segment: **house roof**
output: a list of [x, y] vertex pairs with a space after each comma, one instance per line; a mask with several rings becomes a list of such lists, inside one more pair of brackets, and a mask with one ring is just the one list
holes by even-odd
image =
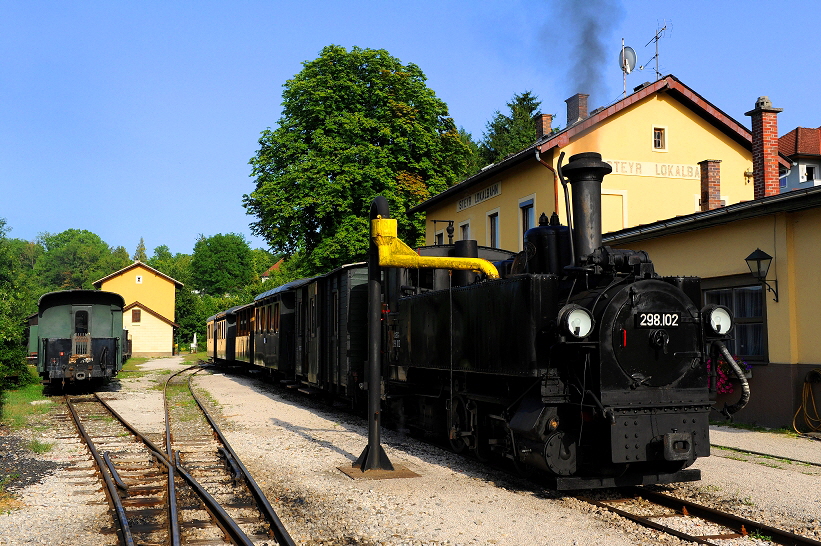
[[273, 272], [279, 271], [279, 270], [281, 266], [284, 262], [284, 258], [282, 258], [266, 270], [261, 276], [264, 277], [270, 277]]
[[[572, 138], [590, 129], [645, 98], [656, 93], [665, 92], [686, 106], [728, 136], [746, 148], [752, 149], [752, 132], [672, 75], [668, 75], [654, 82], [637, 88], [635, 92], [605, 108], [596, 111], [588, 117], [556, 133], [546, 135], [524, 150], [511, 155], [499, 162], [488, 166], [478, 173], [453, 186], [447, 190], [410, 209], [410, 213], [422, 212], [453, 195], [469, 188], [504, 170], [531, 158], [537, 158], [539, 154], [568, 145]], [[779, 165], [785, 169], [789, 169], [790, 163], [784, 154], [779, 155]]]
[[138, 267], [142, 267], [159, 276], [175, 284], [176, 288], [182, 288], [184, 284], [157, 270], [138, 260], [130, 265], [106, 276], [94, 282], [92, 285], [99, 289], [103, 283], [130, 270]]
[[810, 128], [798, 127], [779, 138], [779, 152], [789, 157], [800, 155], [821, 155], [821, 127], [817, 128]]
[[176, 323], [165, 317], [153, 310], [137, 301], [136, 301], [123, 308], [124, 313], [129, 310], [135, 308], [135, 307], [145, 311], [151, 315], [168, 324], [175, 328], [179, 328], [179, 324]]
[[780, 212], [791, 212], [821, 207], [821, 185], [810, 188], [783, 193], [722, 207], [707, 211], [680, 216], [648, 224], [641, 225], [605, 234], [602, 239], [603, 244], [612, 245], [620, 245], [680, 233], [697, 230], [741, 220], [764, 216]]

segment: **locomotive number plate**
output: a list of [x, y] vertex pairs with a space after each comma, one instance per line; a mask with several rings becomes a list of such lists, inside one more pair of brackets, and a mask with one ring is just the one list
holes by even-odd
[[675, 313], [641, 312], [635, 315], [636, 319], [635, 328], [677, 328], [680, 323], [680, 313]]

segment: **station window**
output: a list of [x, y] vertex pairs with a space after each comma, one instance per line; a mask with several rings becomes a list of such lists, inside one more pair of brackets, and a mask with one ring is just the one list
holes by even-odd
[[488, 214], [488, 246], [495, 248], [500, 248], [499, 235], [499, 215], [498, 211]]
[[666, 129], [661, 127], [653, 127], [653, 150], [667, 150], [666, 139]]
[[139, 309], [132, 309], [132, 323], [137, 323], [141, 322], [141, 310]]
[[[709, 288], [703, 291], [704, 297], [704, 304], [715, 304], [727, 306], [733, 312], [735, 328], [733, 334], [733, 339], [724, 342], [731, 353], [746, 362], [760, 364], [767, 362], [767, 355], [766, 299], [761, 285], [732, 285], [733, 279], [705, 279], [703, 287]], [[710, 285], [718, 285], [714, 289]]]
[[461, 240], [469, 240], [470, 238], [470, 226], [469, 222], [465, 222], [467, 223], [460, 224], [459, 229], [460, 227], [460, 232]]
[[444, 243], [444, 233], [445, 232], [442, 231], [435, 233], [434, 240], [434, 244], [437, 245], [443, 245]]
[[535, 226], [535, 217], [534, 200], [530, 199], [519, 203], [521, 218], [522, 236], [528, 230]]

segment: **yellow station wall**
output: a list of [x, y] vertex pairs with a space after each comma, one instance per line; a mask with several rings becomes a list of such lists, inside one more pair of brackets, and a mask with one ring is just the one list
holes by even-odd
[[[720, 159], [721, 196], [729, 204], [753, 199], [753, 181], [744, 174], [752, 169], [752, 153], [673, 98], [662, 92], [653, 94], [615, 114], [574, 138], [565, 146], [541, 157], [556, 169], [560, 152], [565, 151], [565, 162], [575, 153], [597, 151], [614, 166], [614, 173], [606, 176], [602, 188], [603, 230], [607, 232], [699, 211], [700, 187], [699, 160]], [[555, 208], [554, 174], [534, 157], [427, 209], [426, 244], [434, 244], [436, 232], [444, 230], [444, 224], [434, 225], [430, 220], [455, 220], [454, 240], [460, 239], [459, 224], [470, 222], [471, 237], [484, 246], [489, 245], [488, 214], [498, 210], [500, 226], [500, 248], [517, 251], [523, 247], [519, 202], [533, 197], [536, 223], [541, 213], [551, 214]], [[499, 182], [500, 194], [459, 212], [457, 202]], [[664, 127], [666, 135], [666, 151], [653, 150], [653, 127]], [[557, 213], [566, 224], [563, 191], [559, 185]], [[674, 176], [656, 176], [656, 172], [672, 172]], [[641, 176], [635, 175], [638, 163], [643, 167]]]

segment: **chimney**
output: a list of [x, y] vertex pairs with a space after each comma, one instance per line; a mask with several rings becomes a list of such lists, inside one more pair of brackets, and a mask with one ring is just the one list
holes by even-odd
[[701, 177], [701, 211], [706, 211], [715, 209], [723, 206], [720, 195], [720, 160], [704, 160], [699, 162]]
[[771, 102], [767, 96], [761, 96], [756, 102], [755, 109], [744, 114], [752, 117], [752, 146], [754, 181], [754, 199], [779, 194], [778, 138], [777, 114], [784, 109], [773, 108]]
[[536, 129], [536, 133], [537, 139], [540, 139], [546, 135], [550, 134], [552, 131], [552, 114], [536, 114], [534, 117]]
[[588, 94], [577, 93], [566, 100], [567, 108], [567, 125], [568, 127], [588, 117]]

